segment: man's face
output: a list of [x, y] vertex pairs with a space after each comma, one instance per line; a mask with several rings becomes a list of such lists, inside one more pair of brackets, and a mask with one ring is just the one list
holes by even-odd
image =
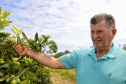
[[95, 47], [98, 48], [104, 48], [110, 46], [112, 42], [113, 36], [112, 30], [110, 30], [108, 29], [106, 24], [105, 21], [102, 21], [100, 22], [95, 25], [92, 24], [91, 27], [91, 35], [92, 41]]

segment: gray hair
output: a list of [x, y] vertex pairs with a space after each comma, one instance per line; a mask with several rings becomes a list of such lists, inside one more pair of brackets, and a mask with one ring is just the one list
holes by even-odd
[[102, 13], [95, 15], [91, 18], [90, 23], [90, 27], [92, 23], [94, 25], [95, 25], [100, 22], [104, 20], [105, 20], [106, 24], [109, 29], [115, 28], [115, 21], [114, 17], [110, 14]]

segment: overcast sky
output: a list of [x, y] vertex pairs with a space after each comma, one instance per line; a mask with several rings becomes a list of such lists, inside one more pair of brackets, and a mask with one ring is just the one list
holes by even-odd
[[90, 26], [89, 22], [91, 17], [96, 14], [101, 13], [107, 13], [111, 14], [115, 17], [117, 32], [116, 36], [113, 41], [117, 46], [126, 44], [126, 0], [0, 0], [0, 6], [2, 7], [2, 11], [12, 11], [11, 15], [9, 17], [11, 21], [13, 21], [13, 23], [11, 23], [9, 27], [7, 27], [4, 31], [11, 33], [13, 36], [14, 34], [11, 29], [12, 25], [16, 25], [19, 29], [23, 29], [28, 38], [34, 38], [35, 33], [38, 32], [39, 36], [43, 34], [47, 35], [49, 34], [50, 35], [52, 40], [54, 40], [57, 44], [58, 48], [58, 52], [63, 52], [66, 50], [72, 51], [75, 50], [79, 49], [79, 47], [86, 48], [88, 48], [92, 46], [92, 42], [90, 36]]

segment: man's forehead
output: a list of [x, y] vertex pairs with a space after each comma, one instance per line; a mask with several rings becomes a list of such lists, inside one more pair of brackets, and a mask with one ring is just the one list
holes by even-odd
[[105, 28], [106, 30], [107, 26], [105, 22], [105, 21], [102, 21], [96, 24], [91, 24], [91, 29], [104, 29]]
[[108, 28], [106, 27], [96, 26], [98, 27], [92, 27], [89, 29], [93, 31], [104, 30], [108, 30]]

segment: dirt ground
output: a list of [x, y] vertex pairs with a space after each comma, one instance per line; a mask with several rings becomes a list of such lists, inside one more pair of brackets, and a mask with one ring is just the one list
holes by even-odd
[[51, 80], [53, 83], [54, 84], [76, 84], [76, 82], [71, 80], [63, 79], [61, 76], [53, 74], [54, 73], [50, 73], [51, 75]]

